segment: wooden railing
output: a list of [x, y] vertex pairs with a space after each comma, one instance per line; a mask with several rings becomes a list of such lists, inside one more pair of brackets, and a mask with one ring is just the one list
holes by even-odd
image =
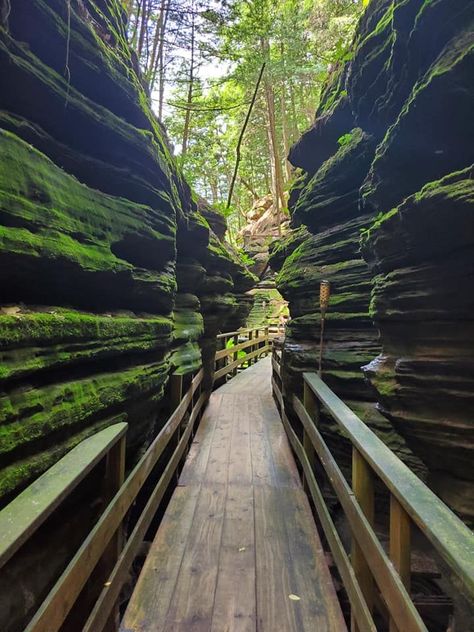
[[[474, 600], [474, 535], [451, 511], [327, 386], [315, 373], [304, 373], [304, 400], [292, 396], [292, 407], [303, 427], [303, 439], [299, 438], [288, 419], [282, 394], [281, 375], [281, 353], [275, 348], [272, 359], [273, 373], [272, 382], [274, 395], [290, 442], [303, 470], [305, 486], [311, 497], [351, 604], [352, 631], [376, 631], [373, 614], [375, 608], [389, 620], [390, 632], [426, 632], [427, 629], [410, 596], [410, 579], [411, 524], [415, 524], [426, 537], [450, 569], [457, 590]], [[348, 484], [318, 428], [321, 407], [334, 419], [352, 445], [352, 487]], [[352, 551], [350, 557], [345, 551], [315, 476], [315, 464], [317, 460], [323, 467], [344, 512], [352, 534]], [[376, 476], [384, 483], [390, 496], [389, 549], [386, 553], [374, 530], [374, 480]]]
[[[80, 443], [32, 484], [0, 512], [0, 570], [72, 491], [102, 459], [106, 458], [103, 498], [105, 507], [97, 522], [52, 588], [27, 626], [24, 632], [57, 632], [63, 624], [97, 565], [101, 561], [105, 579], [103, 588], [83, 628], [83, 632], [115, 631], [118, 626], [118, 597], [140, 546], [179, 465], [184, 458], [200, 416], [209, 396], [209, 392], [202, 392], [203, 370], [201, 369], [191, 380], [184, 394], [184, 377], [176, 374], [170, 376], [168, 395], [172, 414], [140, 460], [125, 479], [125, 446], [127, 423], [121, 423], [110, 426]], [[269, 352], [271, 341], [267, 328], [254, 328], [220, 334], [217, 339], [225, 347], [216, 352], [215, 362], [225, 364], [214, 373], [216, 378], [229, 374], [235, 375], [239, 366], [246, 362], [250, 365]], [[125, 540], [124, 523], [129, 511], [166, 448], [172, 453], [150, 495], [129, 536]], [[237, 358], [240, 350], [248, 350], [244, 358]], [[231, 338], [236, 346], [227, 348], [227, 342]]]
[[[204, 373], [201, 369], [192, 380], [186, 394], [182, 394], [182, 376], [171, 376], [170, 397], [174, 411], [140, 460], [125, 479], [125, 435], [127, 424], [122, 423], [111, 426], [82, 442], [51, 468], [0, 512], [0, 568], [6, 563], [72, 490], [103, 457], [107, 455], [106, 472], [106, 508], [27, 626], [24, 632], [58, 632], [100, 560], [105, 560], [108, 577], [82, 632], [98, 632], [117, 629], [118, 619], [118, 596], [149, 526], [178, 467], [190, 443], [196, 422], [209, 395], [200, 391]], [[172, 453], [149, 497], [143, 510], [126, 542], [123, 524], [128, 512], [164, 451], [168, 446]]]
[[[268, 327], [260, 327], [262, 328], [242, 329], [238, 331], [224, 333], [217, 336], [218, 343], [223, 347], [216, 352], [215, 359], [215, 368], [214, 379], [217, 380], [230, 373], [234, 376], [237, 372], [238, 367], [246, 363], [249, 366], [263, 356], [268, 354], [271, 349], [272, 336], [270, 336]], [[245, 356], [238, 358], [238, 351], [245, 351]], [[228, 340], [233, 340], [233, 346], [227, 347]]]

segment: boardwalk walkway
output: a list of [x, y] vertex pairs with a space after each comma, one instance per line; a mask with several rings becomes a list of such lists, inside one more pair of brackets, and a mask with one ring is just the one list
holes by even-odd
[[314, 523], [278, 413], [271, 396], [271, 361], [268, 357], [243, 372], [212, 394], [171, 501], [153, 544], [121, 625], [121, 632], [212, 632], [344, 632], [346, 628]]

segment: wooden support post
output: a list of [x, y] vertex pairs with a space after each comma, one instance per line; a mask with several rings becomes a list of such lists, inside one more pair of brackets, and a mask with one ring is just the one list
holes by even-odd
[[[250, 330], [249, 333], [249, 341], [252, 341], [253, 337], [253, 330]], [[254, 362], [254, 358], [250, 358], [248, 361], [248, 366], [250, 367]], [[249, 348], [249, 349], [248, 353], [251, 354], [253, 350], [253, 344], [251, 344]]]
[[[234, 344], [234, 346], [237, 346], [239, 343], [239, 337], [237, 333], [233, 338]], [[233, 360], [234, 362], [238, 360], [238, 352], [235, 352], [233, 355]], [[235, 367], [232, 372], [232, 376], [236, 376], [238, 371], [238, 367]]]
[[[269, 326], [265, 327], [265, 346], [268, 347], [269, 343]], [[265, 353], [265, 358], [268, 354], [268, 349]]]
[[[319, 403], [311, 388], [304, 381], [303, 405], [317, 427], [319, 423]], [[306, 431], [303, 428], [303, 447], [306, 454], [311, 465], [312, 470], [314, 471], [316, 463], [316, 455], [310, 439]], [[303, 486], [306, 492], [309, 493], [306, 479], [303, 475]]]
[[[126, 436], [125, 434], [109, 451], [106, 458], [106, 468], [104, 480], [104, 504], [105, 508], [109, 504], [124, 482], [125, 476]], [[123, 527], [121, 524], [105, 549], [99, 563], [103, 571], [103, 575], [107, 580], [116, 564], [123, 547]], [[117, 602], [113, 608], [104, 628], [104, 632], [117, 632], [119, 625], [119, 606]]]
[[[374, 479], [372, 470], [363, 457], [355, 447], [353, 447], [352, 456], [352, 488], [358, 502], [370, 525], [374, 524]], [[374, 594], [374, 583], [373, 578], [364, 556], [364, 553], [357, 543], [353, 534], [352, 537], [352, 547], [351, 562], [359, 584], [370, 612], [373, 612]], [[359, 628], [355, 620], [354, 615], [351, 618], [351, 632], [359, 632]]]
[[[175, 374], [171, 374], [169, 383], [170, 413], [172, 413], [178, 406], [183, 396], [183, 375]], [[182, 428], [182, 422], [176, 430], [176, 437], [172, 444], [175, 449], [178, 444], [181, 436]], [[176, 481], [178, 481], [180, 472], [179, 464], [176, 469]]]
[[[398, 572], [403, 583], [408, 592], [410, 591], [411, 575], [411, 524], [410, 517], [395, 497], [391, 493], [390, 498], [390, 539], [389, 550], [390, 558], [395, 568]], [[393, 618], [390, 618], [390, 632], [404, 632], [397, 627]]]
[[178, 406], [181, 401], [183, 394], [183, 375], [173, 374], [170, 377], [170, 412], [172, 413]]

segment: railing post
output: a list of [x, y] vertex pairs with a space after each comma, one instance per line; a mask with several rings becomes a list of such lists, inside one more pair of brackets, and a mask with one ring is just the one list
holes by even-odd
[[[265, 328], [265, 346], [268, 347], [269, 345], [269, 328], [267, 325]], [[267, 351], [265, 353], [265, 357], [267, 357], [268, 353], [268, 348]]]
[[[233, 336], [234, 346], [237, 346], [239, 343], [239, 338], [238, 334], [237, 334]], [[238, 351], [236, 351], [233, 355], [233, 360], [234, 362], [238, 360]], [[232, 377], [236, 376], [238, 371], [238, 367], [235, 367], [232, 372]]]
[[[114, 444], [107, 454], [106, 461], [106, 468], [104, 480], [104, 503], [106, 507], [109, 504], [124, 482], [125, 476], [126, 435], [123, 435], [118, 442]], [[99, 563], [104, 570], [105, 577], [108, 578], [116, 564], [123, 546], [123, 526], [120, 525], [105, 550]], [[117, 632], [119, 625], [119, 607], [117, 602], [113, 608], [104, 628], [104, 632]]]
[[[373, 526], [374, 520], [374, 479], [372, 470], [363, 457], [355, 447], [353, 447], [352, 454], [352, 489], [359, 504], [370, 525]], [[372, 613], [373, 609], [374, 595], [374, 581], [370, 570], [365, 559], [364, 553], [357, 543], [352, 533], [352, 547], [351, 562], [359, 584], [370, 612]], [[352, 614], [351, 621], [351, 628], [352, 632], [359, 632], [359, 628]]]
[[[305, 381], [303, 383], [304, 390], [303, 395], [303, 403], [305, 408], [315, 425], [319, 425], [319, 403], [316, 396]], [[304, 428], [303, 433], [303, 447], [311, 466], [312, 471], [314, 471], [316, 463], [316, 455], [309, 436]], [[309, 492], [306, 479], [303, 475], [303, 486], [306, 492]]]
[[[253, 330], [250, 330], [249, 333], [249, 341], [250, 343], [253, 339]], [[248, 361], [248, 365], [249, 367], [254, 363], [254, 359], [252, 358], [251, 357]], [[251, 354], [253, 350], [253, 344], [250, 344], [250, 345], [248, 349], [248, 353]]]
[[[390, 558], [404, 585], [408, 592], [410, 591], [411, 575], [411, 526], [410, 517], [392, 493], [390, 496], [390, 536], [389, 550]], [[390, 617], [390, 632], [404, 632], [398, 628], [394, 619]]]
[[[183, 396], [183, 375], [173, 373], [170, 377], [169, 387], [170, 399], [170, 413], [172, 414], [179, 404]], [[176, 431], [176, 438], [173, 444], [174, 448], [178, 446], [181, 436], [181, 432], [182, 424], [180, 423]], [[176, 469], [176, 481], [178, 480], [180, 472], [179, 471], [179, 464]]]

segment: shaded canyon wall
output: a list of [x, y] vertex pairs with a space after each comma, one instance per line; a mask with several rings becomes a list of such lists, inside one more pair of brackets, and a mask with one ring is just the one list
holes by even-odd
[[[332, 282], [332, 297], [328, 313], [323, 378], [415, 471], [424, 476], [441, 497], [468, 521], [473, 515], [474, 382], [473, 346], [474, 184], [473, 180], [474, 90], [473, 82], [474, 4], [468, 1], [372, 0], [359, 24], [350, 60], [333, 71], [324, 91], [314, 124], [291, 150], [290, 159], [300, 174], [290, 197], [293, 232], [272, 246], [271, 265], [279, 271], [277, 285], [290, 304], [291, 318], [284, 349], [284, 386], [287, 393], [301, 389], [301, 371], [316, 370], [319, 351], [319, 282], [324, 278]], [[346, 450], [335, 428], [326, 420], [323, 428], [328, 440], [342, 456]]]
[[[129, 466], [140, 456], [170, 414], [164, 391], [170, 373], [192, 374], [204, 364], [209, 388], [216, 333], [243, 323], [252, 304], [248, 291], [255, 281], [224, 241], [225, 225], [219, 215], [194, 196], [177, 169], [168, 148], [164, 131], [152, 113], [125, 35], [125, 18], [119, 0], [70, 1], [70, 15], [65, 0], [17, 0], [1, 11], [0, 48], [0, 507], [84, 438], [114, 422], [128, 421], [127, 456]], [[91, 498], [97, 490], [86, 489], [59, 524], [48, 525], [51, 537], [2, 571], [0, 629], [22, 630], [22, 621], [63, 566], [98, 510]]]

